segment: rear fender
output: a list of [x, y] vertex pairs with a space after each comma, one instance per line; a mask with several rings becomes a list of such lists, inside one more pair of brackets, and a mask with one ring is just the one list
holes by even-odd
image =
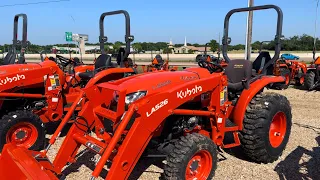
[[245, 89], [241, 94], [233, 111], [231, 115], [231, 118], [235, 124], [239, 126], [242, 130], [243, 125], [243, 121], [247, 106], [255, 95], [261, 91], [269, 84], [280, 82], [284, 82], [285, 81], [284, 77], [280, 76], [265, 76], [260, 79], [257, 80], [251, 84], [249, 89]]
[[[127, 179], [144, 150], [148, 144], [148, 143], [163, 122], [171, 115], [171, 111], [206, 92], [212, 91], [216, 88], [220, 88], [219, 83], [222, 78], [222, 74], [212, 74], [209, 78], [205, 78], [185, 83], [167, 91], [160, 93], [147, 96], [133, 103], [137, 106], [136, 118], [120, 148], [119, 149], [115, 159], [114, 159], [110, 170], [106, 179], [110, 180], [113, 179]], [[220, 99], [216, 98], [218, 104], [220, 103]], [[189, 92], [191, 93], [184, 93]]]

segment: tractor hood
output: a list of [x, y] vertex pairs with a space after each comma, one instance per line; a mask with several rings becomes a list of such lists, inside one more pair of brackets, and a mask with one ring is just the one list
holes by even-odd
[[46, 67], [50, 67], [57, 66], [55, 62], [51, 61], [44, 61], [46, 62], [36, 63], [20, 64], [16, 64], [4, 65], [0, 66], [0, 76], [7, 74], [14, 73], [22, 72], [32, 70]]
[[160, 92], [174, 87], [181, 84], [202, 78], [210, 76], [210, 74], [208, 70], [203, 68], [188, 68], [188, 69], [181, 71], [173, 71], [157, 72], [149, 73], [138, 76], [131, 78], [126, 81], [122, 82], [118, 87], [126, 89], [128, 94], [140, 91], [147, 91], [147, 94], [150, 94]]
[[46, 62], [36, 63], [20, 64], [16, 64], [6, 65], [0, 66], [0, 91], [6, 91], [15, 87], [24, 87], [35, 84], [43, 83], [44, 81], [44, 76], [48, 74], [50, 73], [48, 72], [54, 72], [59, 74], [63, 72], [59, 69], [59, 68], [55, 62], [51, 61], [44, 61]]

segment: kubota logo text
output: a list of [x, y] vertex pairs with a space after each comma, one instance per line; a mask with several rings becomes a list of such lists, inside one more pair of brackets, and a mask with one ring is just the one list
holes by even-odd
[[166, 99], [162, 101], [156, 105], [154, 105], [156, 106], [152, 108], [150, 113], [146, 112], [146, 116], [149, 117], [155, 112], [161, 108], [168, 104], [168, 99]]
[[4, 79], [0, 79], [0, 85], [4, 85], [8, 83], [12, 83], [12, 82], [21, 80], [25, 79], [25, 75], [21, 75], [17, 74], [16, 76], [11, 77], [7, 77]]
[[182, 91], [177, 92], [177, 97], [181, 99], [183, 99], [194, 94], [199, 93], [197, 92], [202, 92], [202, 86], [199, 86], [195, 85], [195, 87], [191, 89], [188, 89], [188, 88], [184, 91], [180, 90]]

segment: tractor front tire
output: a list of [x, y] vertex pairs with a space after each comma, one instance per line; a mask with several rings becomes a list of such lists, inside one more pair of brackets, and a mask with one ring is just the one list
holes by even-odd
[[289, 139], [292, 124], [292, 120], [291, 107], [289, 102], [286, 97], [275, 93], [267, 93], [263, 94], [258, 94], [253, 98], [248, 106], [246, 111], [245, 116], [243, 123], [243, 129], [240, 133], [240, 138], [242, 146], [246, 155], [254, 161], [258, 163], [269, 163], [273, 162], [279, 158], [284, 150], [286, 146]]
[[12, 143], [20, 147], [24, 147], [31, 150], [43, 150], [45, 143], [45, 128], [43, 123], [38, 116], [34, 114], [30, 111], [20, 110], [10, 112], [6, 115], [3, 116], [0, 120], [0, 153], [6, 143]]
[[315, 73], [313, 71], [309, 71], [309, 73], [308, 71], [305, 77], [304, 85], [306, 89], [309, 89], [314, 85], [315, 81]]
[[172, 180], [199, 179], [212, 179], [215, 173], [217, 166], [217, 148], [211, 139], [203, 135], [196, 133], [191, 134], [187, 134], [187, 136], [183, 136], [178, 140], [176, 142], [170, 154], [166, 157], [167, 163], [164, 168], [164, 179]]
[[291, 73], [289, 69], [285, 68], [281, 68], [280, 71], [280, 75], [286, 78], [285, 82], [279, 83], [274, 83], [272, 87], [274, 89], [280, 90], [287, 89], [289, 87], [291, 80]]

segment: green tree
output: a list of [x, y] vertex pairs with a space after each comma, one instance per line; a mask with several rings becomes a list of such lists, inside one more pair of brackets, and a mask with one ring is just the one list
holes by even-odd
[[113, 46], [114, 53], [115, 52], [116, 52], [120, 49], [122, 45], [123, 45], [125, 44], [119, 41], [116, 41]]
[[255, 50], [259, 50], [260, 48], [260, 41], [255, 41], [252, 45], [252, 49]]
[[191, 49], [189, 49], [188, 52], [189, 54], [193, 54], [195, 52]]
[[166, 48], [163, 49], [163, 53], [165, 54], [170, 53], [168, 54], [172, 53], [172, 49], [170, 49], [166, 47]]
[[138, 53], [142, 51], [142, 47], [141, 43], [136, 43], [132, 44], [132, 46], [134, 50], [134, 51], [138, 52]]
[[215, 40], [210, 40], [209, 44], [207, 45], [209, 46], [211, 51], [215, 52], [219, 47], [219, 43]]

